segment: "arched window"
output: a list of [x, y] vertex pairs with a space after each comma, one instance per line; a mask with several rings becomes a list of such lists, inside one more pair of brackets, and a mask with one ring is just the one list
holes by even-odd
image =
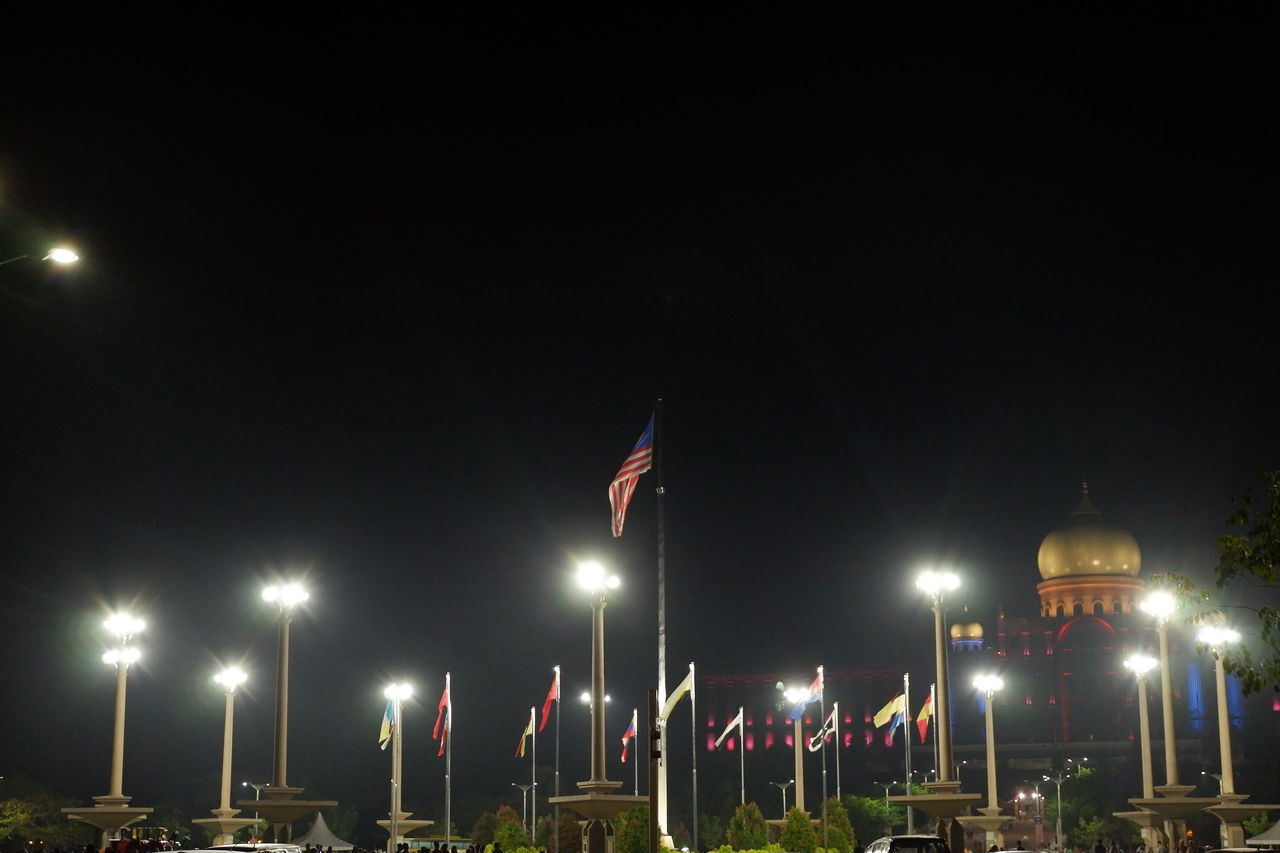
[[1116, 600], [1113, 605], [1113, 613], [1117, 614], [1121, 614], [1123, 611], [1122, 607], [1122, 603], [1120, 600]]
[[1102, 602], [1098, 601], [1095, 601], [1092, 609], [1093, 615], [1098, 616], [1104, 616], [1104, 610]]
[[1065, 609], [1064, 605], [1059, 604], [1056, 609], [1056, 616], [1059, 618], [1065, 618]]
[[1076, 602], [1073, 606], [1073, 615], [1078, 616], [1083, 615], [1084, 611], [1083, 606], [1080, 602]]

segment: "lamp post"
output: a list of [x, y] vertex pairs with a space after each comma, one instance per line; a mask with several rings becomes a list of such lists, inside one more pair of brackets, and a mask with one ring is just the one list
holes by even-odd
[[[803, 755], [804, 757], [803, 714], [793, 719], [794, 779], [796, 793], [794, 800], [794, 805], [804, 811], [806, 802], [804, 782]], [[796, 706], [806, 701], [810, 694], [808, 687], [792, 686], [782, 690], [784, 696], [787, 703], [792, 706]]]
[[[42, 259], [64, 266], [74, 263], [79, 260], [79, 255], [71, 249], [64, 247], [53, 247]], [[16, 256], [0, 261], [0, 267], [16, 261], [29, 258], [30, 254], [21, 254]]]
[[587, 783], [580, 783], [579, 787], [585, 790], [606, 792], [622, 785], [607, 780], [605, 768], [605, 681], [604, 614], [607, 590], [616, 588], [621, 584], [617, 576], [608, 574], [599, 563], [587, 562], [579, 565], [577, 579], [579, 586], [591, 595], [592, 617], [592, 677], [590, 693], [591, 739], [591, 777]]
[[140, 659], [140, 650], [129, 645], [132, 636], [145, 628], [145, 622], [126, 613], [114, 613], [103, 624], [118, 640], [118, 647], [107, 651], [102, 657], [103, 662], [116, 667], [117, 677], [111, 774], [109, 796], [115, 798], [122, 798], [122, 778], [127, 674], [129, 665]]
[[771, 782], [770, 784], [778, 787], [781, 793], [782, 811], [781, 819], [785, 820], [787, 816], [786, 797], [786, 791], [795, 781], [794, 779], [783, 782]]
[[413, 692], [411, 685], [397, 682], [389, 685], [384, 689], [384, 696], [392, 703], [393, 717], [392, 739], [393, 743], [390, 825], [389, 830], [388, 853], [395, 853], [400, 833], [399, 826], [401, 819], [408, 816], [402, 814], [402, 737], [403, 733], [402, 718], [402, 702], [412, 696]]
[[1224, 646], [1240, 641], [1240, 633], [1230, 628], [1219, 626], [1206, 626], [1199, 631], [1198, 640], [1208, 646], [1215, 662], [1218, 726], [1221, 766], [1220, 795], [1235, 795], [1229, 724], [1229, 713], [1226, 689], [1225, 668], [1223, 658]]
[[1146, 596], [1140, 605], [1141, 609], [1155, 618], [1158, 636], [1161, 673], [1162, 707], [1166, 778], [1165, 786], [1171, 788], [1179, 784], [1174, 723], [1173, 702], [1168, 631], [1168, 623], [1176, 608], [1176, 601], [1170, 592], [1159, 590]]
[[1043, 781], [1051, 781], [1055, 783], [1056, 787], [1056, 800], [1057, 804], [1056, 813], [1056, 823], [1055, 830], [1056, 844], [1059, 851], [1063, 850], [1062, 811], [1061, 788], [1062, 783], [1069, 777], [1060, 771], [1055, 777], [1043, 776]]
[[[263, 788], [268, 786], [270, 783], [255, 783], [246, 781], [242, 781], [242, 787], [252, 787], [255, 792], [255, 803], [260, 800], [260, 793]], [[255, 811], [255, 819], [260, 819], [260, 815]]]
[[944, 783], [953, 782], [953, 767], [949, 707], [949, 690], [946, 636], [944, 621], [946, 594], [959, 588], [961, 579], [953, 572], [942, 570], [927, 570], [920, 575], [916, 582], [917, 587], [930, 596], [935, 617], [935, 655], [936, 661], [935, 704], [936, 724], [935, 731], [938, 750], [938, 781]]
[[875, 783], [879, 786], [885, 788], [885, 802], [886, 806], [890, 806], [889, 795], [891, 788], [896, 784], [896, 781], [891, 781], [886, 783]]
[[240, 809], [233, 809], [230, 803], [234, 699], [238, 686], [245, 682], [247, 676], [239, 667], [228, 667], [215, 675], [213, 680], [222, 687], [226, 696], [225, 705], [220, 804], [217, 809], [212, 810], [213, 818], [194, 819], [192, 823], [207, 826], [215, 832], [215, 844], [232, 844], [235, 832], [242, 828], [255, 824], [258, 819], [235, 818]]
[[1154, 658], [1143, 654], [1133, 654], [1124, 661], [1124, 666], [1134, 673], [1136, 680], [1136, 688], [1138, 695], [1142, 771], [1143, 798], [1154, 798], [1152, 759], [1146, 681], [1146, 674], [1159, 663]]
[[292, 618], [292, 611], [295, 606], [309, 599], [309, 593], [297, 582], [266, 586], [262, 592], [263, 601], [277, 604], [279, 621], [276, 692], [276, 717], [272, 787], [286, 789], [288, 690], [289, 656], [289, 628]]
[[1004, 686], [1003, 679], [996, 675], [984, 674], [974, 678], [973, 685], [985, 696], [986, 754], [987, 766], [988, 808], [992, 814], [998, 813], [996, 779], [993, 695]]
[[512, 782], [512, 786], [521, 790], [522, 794], [522, 823], [529, 834], [531, 841], [533, 836], [532, 830], [528, 824], [528, 817], [527, 796], [529, 791], [534, 788], [536, 783], [525, 784]]

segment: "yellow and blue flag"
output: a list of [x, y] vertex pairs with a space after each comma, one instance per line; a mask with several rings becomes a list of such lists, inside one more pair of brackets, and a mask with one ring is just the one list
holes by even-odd
[[381, 749], [385, 750], [392, 736], [394, 729], [394, 705], [392, 701], [388, 701], [381, 724], [379, 736], [379, 744]]

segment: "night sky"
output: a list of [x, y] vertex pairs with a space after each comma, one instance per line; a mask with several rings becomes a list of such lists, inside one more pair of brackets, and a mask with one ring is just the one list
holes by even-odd
[[172, 782], [219, 771], [222, 694], [209, 680], [219, 663], [244, 660], [252, 678], [237, 702], [235, 781], [270, 777], [276, 625], [258, 593], [268, 579], [304, 577], [313, 595], [293, 626], [289, 782], [383, 813], [389, 757], [375, 748], [385, 682], [405, 678], [419, 687], [406, 719], [406, 805], [440, 801], [443, 767], [428, 739], [445, 671], [454, 676], [454, 797], [518, 798], [529, 763], [511, 757], [530, 705], [541, 705], [555, 664], [564, 665], [564, 779], [586, 779], [586, 712], [573, 697], [588, 685], [589, 607], [570, 582], [576, 559], [598, 557], [623, 579], [607, 610], [610, 776], [629, 780], [612, 746], [656, 679], [656, 473], [642, 477], [621, 540], [610, 537], [607, 485], [661, 397], [670, 684], [692, 659], [704, 674], [901, 666], [930, 657], [931, 617], [911, 582], [922, 564], [957, 566], [974, 618], [1035, 612], [1038, 543], [1074, 509], [1084, 480], [1105, 519], [1134, 533], [1145, 572], [1182, 571], [1208, 583], [1233, 499], [1280, 463], [1275, 395], [1274, 80], [1264, 7], [1169, 4], [1127, 17], [885, 21], [866, 16], [727, 22], [686, 13], [667, 21], [427, 18], [326, 24], [327, 38], [308, 43], [296, 34], [116, 50], [109, 60], [50, 45], [39, 74], [14, 87], [0, 123], [0, 256], [41, 255], [52, 241], [72, 241], [84, 260], [61, 274], [32, 259], [0, 266], [4, 451], [0, 598], [6, 703], [0, 775], [26, 773], [87, 804], [108, 790], [114, 677], [100, 661], [105, 611], [126, 605], [149, 621], [129, 683], [124, 792], [151, 806]]

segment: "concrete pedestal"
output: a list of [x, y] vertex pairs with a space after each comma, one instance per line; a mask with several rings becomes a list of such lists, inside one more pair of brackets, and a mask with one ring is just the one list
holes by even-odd
[[923, 785], [931, 793], [922, 795], [916, 794], [891, 796], [888, 801], [911, 806], [937, 819], [936, 834], [945, 839], [952, 851], [964, 851], [964, 830], [955, 817], [965, 811], [982, 799], [982, 795], [958, 793], [961, 783], [955, 780], [945, 782], [928, 782]]
[[287, 842], [292, 840], [292, 823], [303, 817], [338, 805], [337, 801], [308, 801], [293, 799], [304, 790], [299, 788], [273, 786], [261, 789], [262, 799], [237, 801], [236, 805], [243, 809], [255, 811], [271, 824], [262, 841]]
[[215, 809], [210, 812], [215, 816], [211, 818], [193, 819], [191, 823], [211, 828], [217, 833], [212, 844], [219, 845], [235, 843], [234, 833], [243, 828], [257, 824], [258, 820], [254, 818], [238, 818], [234, 816], [240, 813], [240, 809]]
[[[433, 820], [410, 819], [412, 813], [402, 811], [397, 815], [395, 831], [399, 838], [392, 839], [393, 847], [406, 837], [416, 830], [434, 824]], [[389, 818], [385, 820], [379, 820], [374, 823], [390, 834], [392, 830], [392, 823]]]
[[1248, 795], [1234, 794], [1220, 795], [1218, 804], [1204, 809], [1222, 821], [1223, 847], [1245, 847], [1245, 837], [1242, 822], [1258, 813], [1280, 809], [1280, 805], [1270, 804], [1243, 804], [1243, 800], [1247, 799]]
[[1000, 814], [1000, 808], [985, 807], [980, 810], [982, 816], [968, 815], [957, 815], [954, 820], [964, 827], [976, 827], [984, 830], [987, 848], [993, 844], [1001, 849], [1005, 849], [1004, 839], [999, 830], [1007, 826], [1013, 819], [1009, 816]]
[[99, 848], [107, 847], [106, 842], [122, 829], [145, 819], [155, 809], [148, 807], [129, 807], [131, 796], [117, 796], [105, 795], [92, 797], [98, 804], [92, 807], [65, 807], [60, 810], [68, 819], [83, 822], [95, 827], [101, 831]]
[[[649, 796], [619, 795], [607, 793], [597, 790], [590, 790], [580, 794], [548, 798], [549, 803], [570, 809], [585, 819], [578, 823], [583, 827], [584, 847], [588, 853], [609, 853], [611, 846], [612, 827], [608, 823], [621, 812], [642, 805], [649, 805]], [[621, 783], [606, 782], [607, 790], [620, 787]], [[591, 783], [580, 783], [579, 788]]]

